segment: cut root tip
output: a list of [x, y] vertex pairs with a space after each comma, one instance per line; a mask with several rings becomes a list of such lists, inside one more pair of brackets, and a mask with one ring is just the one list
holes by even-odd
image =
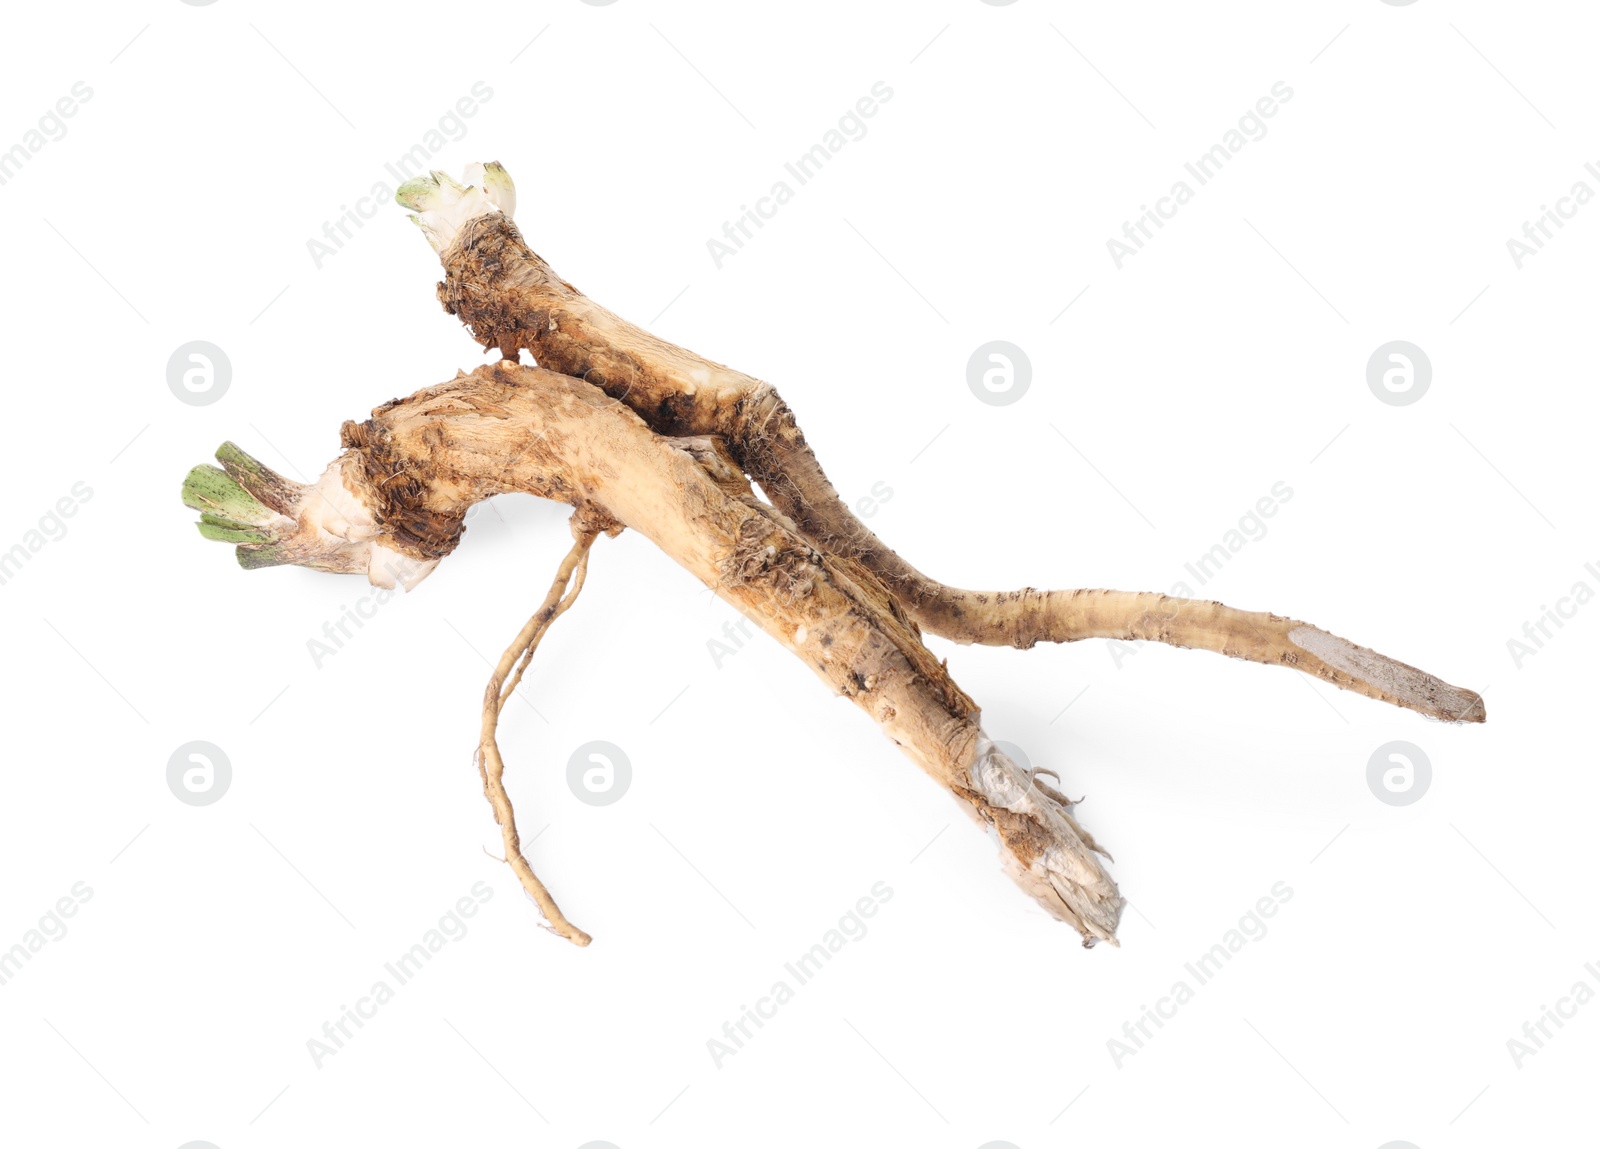
[[239, 566], [251, 570], [269, 566], [297, 565], [328, 572], [366, 574], [375, 585], [391, 586], [402, 580], [409, 590], [435, 564], [410, 562], [373, 544], [370, 523], [352, 525], [342, 516], [359, 511], [341, 485], [336, 463], [315, 487], [290, 481], [228, 441], [215, 454], [222, 467], [205, 463], [190, 470], [182, 486], [183, 504], [200, 512], [198, 529], [203, 538], [235, 545]]
[[415, 213], [411, 218], [422, 231], [436, 252], [441, 254], [449, 247], [464, 224], [475, 217], [500, 212], [511, 218], [517, 205], [515, 187], [504, 167], [497, 162], [469, 164], [465, 172], [466, 183], [459, 182], [440, 170], [408, 180], [401, 184], [395, 195], [396, 203]]
[[240, 564], [248, 569], [286, 560], [274, 557], [286, 529], [293, 530], [294, 524], [280, 509], [289, 505], [292, 485], [232, 444], [225, 442], [216, 454], [224, 469], [206, 463], [192, 468], [181, 487], [183, 504], [201, 512], [197, 528], [205, 539], [237, 545]]
[[1482, 697], [1476, 692], [1449, 684], [1414, 667], [1312, 626], [1301, 624], [1288, 631], [1287, 638], [1292, 645], [1312, 656], [1345, 679], [1334, 679], [1336, 684], [1418, 712], [1432, 718], [1451, 723], [1481, 723], [1487, 720]]

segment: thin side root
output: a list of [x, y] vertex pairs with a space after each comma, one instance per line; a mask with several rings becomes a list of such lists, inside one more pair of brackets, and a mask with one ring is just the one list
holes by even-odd
[[560, 565], [543, 602], [499, 660], [486, 688], [477, 760], [486, 795], [502, 830], [506, 859], [524, 888], [539, 908], [553, 932], [580, 946], [588, 946], [592, 936], [568, 921], [523, 854], [513, 808], [503, 783], [504, 763], [496, 739], [499, 716], [550, 625], [574, 603], [583, 586], [589, 553], [597, 533], [573, 519], [574, 544]]

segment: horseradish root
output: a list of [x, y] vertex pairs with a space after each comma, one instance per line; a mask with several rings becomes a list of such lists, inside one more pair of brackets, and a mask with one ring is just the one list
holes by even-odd
[[1447, 721], [1483, 721], [1484, 712], [1478, 695], [1442, 682], [1415, 668], [1295, 620], [1158, 594], [1089, 590], [972, 591], [949, 587], [921, 573], [879, 540], [848, 508], [827, 478], [788, 407], [771, 385], [665, 342], [589, 300], [528, 247], [512, 218], [516, 200], [502, 166], [486, 165], [485, 188], [466, 188], [438, 172], [403, 185], [397, 199], [421, 214], [414, 217], [439, 256], [447, 275], [437, 292], [446, 311], [459, 317], [482, 345], [513, 359], [525, 348], [541, 366], [586, 379], [633, 408], [660, 434], [719, 436], [745, 472], [813, 545], [860, 562], [882, 580], [920, 628], [957, 642], [1029, 648], [1036, 643], [1101, 638], [1159, 641], [1297, 669], [1335, 686]]
[[[961, 642], [1030, 646], [1094, 637], [1160, 641], [1298, 669], [1348, 690], [1452, 722], [1485, 719], [1478, 696], [1298, 621], [1163, 595], [1091, 590], [982, 592], [953, 589], [922, 575], [879, 541], [841, 502], [773, 387], [664, 342], [601, 308], [560, 278], [524, 242], [513, 221], [515, 190], [500, 164], [470, 168], [464, 185], [438, 173], [403, 185], [398, 194], [446, 267], [439, 299], [503, 360], [376, 408], [367, 422], [343, 424], [341, 454], [314, 485], [293, 484], [226, 443], [217, 454], [223, 468], [197, 466], [184, 483], [184, 502], [200, 511], [203, 536], [233, 543], [245, 568], [291, 563], [413, 589], [459, 542], [468, 510], [482, 499], [516, 490], [569, 504], [574, 541], [543, 602], [499, 660], [486, 688], [476, 761], [513, 870], [554, 931], [581, 946], [591, 937], [566, 919], [522, 852], [496, 735], [499, 714], [549, 627], [576, 600], [596, 538], [635, 529], [807, 665], [834, 691], [854, 703], [982, 825], [994, 830], [1006, 872], [1051, 915], [1077, 928], [1086, 945], [1115, 939], [1123, 902], [1092, 836], [1080, 826], [1064, 793], [1006, 756], [982, 731], [979, 709], [922, 641], [919, 627]], [[541, 366], [516, 362], [526, 348]]]

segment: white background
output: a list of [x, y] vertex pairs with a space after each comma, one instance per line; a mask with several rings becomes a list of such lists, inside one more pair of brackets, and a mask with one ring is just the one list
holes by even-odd
[[[1505, 244], [1600, 159], [1594, 17], [1582, 4], [1079, 5], [532, 3], [422, 6], [143, 1], [25, 8], [9, 15], [0, 148], [12, 146], [79, 80], [94, 94], [0, 191], [6, 224], [4, 550], [81, 481], [93, 495], [0, 591], [7, 660], [8, 783], [0, 820], [0, 949], [18, 943], [77, 881], [94, 894], [0, 991], [0, 1140], [26, 1146], [683, 1145], [1286, 1144], [1313, 1146], [1576, 1144], [1589, 1137], [1600, 1006], [1591, 1002], [1519, 1067], [1506, 1045], [1600, 960], [1593, 874], [1593, 605], [1517, 666], [1506, 644], [1600, 560], [1592, 516], [1594, 262], [1600, 206], [1588, 206], [1519, 271]], [[587, 294], [669, 339], [777, 383], [847, 499], [890, 488], [866, 521], [920, 568], [955, 585], [1168, 588], [1280, 480], [1294, 497], [1200, 594], [1305, 619], [1485, 694], [1487, 726], [1447, 727], [1286, 672], [1163, 647], [1118, 660], [1102, 641], [1022, 652], [931, 644], [985, 709], [986, 729], [1062, 775], [1130, 901], [1118, 948], [1087, 950], [1003, 878], [993, 844], [853, 709], [763, 637], [716, 666], [707, 645], [735, 615], [633, 534], [597, 545], [585, 596], [546, 641], [501, 731], [530, 860], [594, 945], [582, 951], [544, 932], [506, 867], [471, 758], [487, 667], [534, 608], [566, 543], [565, 508], [507, 497], [474, 516], [460, 550], [318, 667], [307, 643], [370, 587], [293, 567], [245, 574], [178, 501], [180, 479], [227, 438], [298, 480], [327, 465], [342, 421], [485, 360], [434, 298], [437, 260], [392, 204], [317, 266], [306, 246], [480, 80], [493, 94], [434, 166], [501, 159], [517, 179], [527, 240]], [[893, 99], [738, 255], [716, 268], [705, 243], [881, 80]], [[1293, 99], [1120, 271], [1105, 245], [1280, 80]], [[894, 895], [846, 949], [719, 1069], [706, 1046], [880, 880]], [[494, 895], [424, 971], [319, 1068], [306, 1046], [479, 881]], [[1294, 892], [1259, 936], [1120, 1067], [1108, 1047], [1279, 881]], [[571, 750], [596, 738], [624, 748], [635, 779], [615, 806], [583, 806], [564, 782]], [[995, 338], [1026, 350], [1034, 382], [1018, 404], [985, 406], [966, 387], [967, 356]], [[1368, 355], [1394, 338], [1425, 349], [1434, 381], [1414, 406], [1386, 406], [1366, 386]], [[214, 806], [185, 806], [166, 788], [167, 757], [193, 739], [223, 748], [234, 780]], [[214, 405], [181, 404], [165, 383], [168, 355], [196, 338], [224, 348], [234, 379]], [[1397, 739], [1427, 753], [1433, 786], [1410, 807], [1380, 803], [1365, 781], [1370, 754]]]

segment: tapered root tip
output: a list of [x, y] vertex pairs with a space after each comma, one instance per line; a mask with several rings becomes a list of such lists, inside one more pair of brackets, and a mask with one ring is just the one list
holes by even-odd
[[1362, 691], [1434, 718], [1451, 723], [1481, 723], [1487, 720], [1482, 697], [1476, 692], [1444, 682], [1418, 669], [1314, 627], [1301, 624], [1288, 631], [1288, 641], [1335, 671], [1351, 678]]

